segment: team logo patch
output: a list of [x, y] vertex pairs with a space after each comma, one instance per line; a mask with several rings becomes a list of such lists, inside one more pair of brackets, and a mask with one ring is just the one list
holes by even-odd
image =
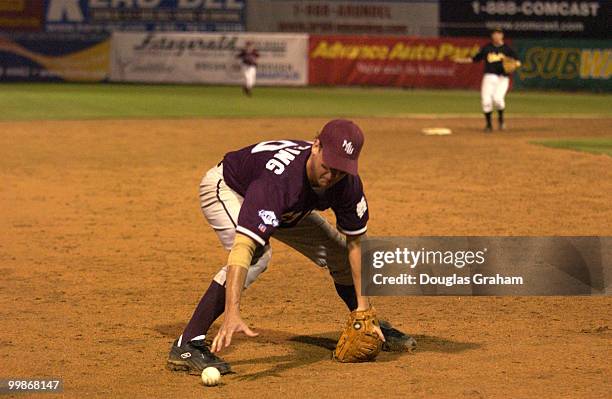
[[367, 204], [364, 196], [363, 195], [360, 201], [357, 205], [356, 208], [356, 212], [359, 218], [361, 219], [365, 213], [367, 209]]
[[263, 210], [259, 210], [258, 214], [262, 220], [265, 225], [270, 225], [274, 227], [278, 227], [279, 226], [279, 222], [274, 212], [273, 211]]
[[500, 62], [505, 58], [505, 55], [500, 53], [489, 53], [487, 56], [487, 60], [489, 63]]
[[266, 226], [262, 223], [261, 222], [258, 226], [258, 230], [263, 233], [267, 230]]
[[352, 142], [345, 140], [344, 139], [342, 146], [342, 147], [347, 154], [350, 155], [354, 152], [354, 147]]

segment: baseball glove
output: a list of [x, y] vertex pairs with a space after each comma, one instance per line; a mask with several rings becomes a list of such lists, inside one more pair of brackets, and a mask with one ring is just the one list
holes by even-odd
[[511, 74], [520, 66], [520, 62], [513, 58], [507, 57], [503, 59], [503, 68], [506, 74]]
[[373, 327], [379, 327], [379, 323], [376, 317], [374, 307], [367, 310], [361, 311], [356, 310], [351, 313], [333, 354], [333, 359], [340, 362], [347, 363], [362, 362], [371, 361], [375, 359], [381, 350], [382, 342]]

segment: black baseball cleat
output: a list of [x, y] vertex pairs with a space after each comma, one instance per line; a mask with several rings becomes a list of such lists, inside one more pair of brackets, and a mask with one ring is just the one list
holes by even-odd
[[484, 128], [484, 132], [487, 133], [492, 133], [492, 126], [487, 126]]
[[381, 330], [385, 338], [385, 342], [383, 342], [382, 349], [383, 351], [392, 352], [413, 352], [416, 350], [417, 344], [416, 340], [412, 337], [392, 327], [390, 323], [384, 320], [379, 320]]
[[226, 374], [231, 372], [231, 368], [229, 364], [222, 359], [218, 357], [211, 352], [209, 347], [204, 340], [194, 340], [184, 343], [178, 347], [178, 338], [173, 344], [168, 357], [167, 366], [171, 371], [186, 371], [190, 374], [199, 376], [206, 367], [213, 367], [218, 369], [221, 374]]

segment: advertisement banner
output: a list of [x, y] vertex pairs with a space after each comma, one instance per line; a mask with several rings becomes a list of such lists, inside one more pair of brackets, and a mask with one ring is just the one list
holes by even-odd
[[481, 45], [486, 44], [486, 39], [470, 38], [444, 38], [388, 37], [330, 36], [313, 35], [310, 39], [309, 52], [309, 83], [315, 85], [374, 85], [404, 87], [441, 88], [480, 88], [483, 68], [481, 64], [458, 64], [452, 61], [456, 57], [471, 57], [477, 53]]
[[610, 78], [612, 74], [612, 46], [610, 41], [584, 40], [516, 40], [515, 44], [523, 64], [516, 75], [515, 86], [519, 88], [527, 88], [573, 90], [581, 89], [597, 91], [612, 91], [612, 82]]
[[57, 81], [80, 82], [97, 82], [107, 80], [109, 75], [110, 39], [108, 35], [83, 37], [79, 35], [52, 35], [45, 33], [17, 34], [0, 36], [0, 81]]
[[365, 1], [319, 0], [249, 0], [247, 4], [247, 27], [249, 31], [272, 32], [303, 32], [323, 34], [387, 34], [429, 36], [438, 36], [438, 2], [429, 0], [416, 1], [412, 0], [393, 0], [370, 2]]
[[111, 70], [112, 81], [132, 82], [195, 83], [240, 84], [243, 80], [240, 62], [237, 56], [247, 41], [253, 42], [260, 55], [257, 70], [257, 83], [264, 85], [307, 85], [307, 62], [308, 36], [304, 34], [252, 34], [240, 33], [228, 34], [206, 33], [137, 33], [115, 32], [112, 39]]
[[610, 38], [609, 23], [611, 16], [612, 3], [608, 0], [580, 1], [530, 1], [526, 0], [504, 1], [478, 0], [440, 0], [440, 36], [475, 36], [488, 35], [492, 28], [501, 28], [511, 37], [537, 38], [542, 37], [587, 38]]
[[21, 31], [41, 31], [44, 25], [43, 23], [44, 19], [43, 17], [44, 7], [43, 2], [39, 0], [2, 0], [0, 3], [0, 31], [8, 32]]
[[243, 31], [245, 26], [245, 5], [244, 0], [129, 0], [122, 1], [111, 0], [45, 0], [46, 30], [50, 32], [109, 32], [117, 30], [124, 31]]

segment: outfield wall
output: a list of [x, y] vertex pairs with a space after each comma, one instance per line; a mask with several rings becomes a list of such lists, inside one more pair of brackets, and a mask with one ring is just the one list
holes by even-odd
[[[452, 62], [453, 57], [472, 56], [486, 40], [482, 38], [429, 38], [402, 36], [313, 35], [276, 33], [152, 32], [115, 32], [112, 37], [107, 34], [84, 35], [77, 33], [25, 33], [0, 34], [0, 81], [136, 82], [173, 83], [238, 84], [243, 80], [236, 54], [247, 40], [254, 41], [261, 55], [257, 76], [259, 85], [385, 86], [411, 88], [479, 89], [483, 64], [462, 65]], [[517, 39], [509, 43], [517, 50], [524, 65], [512, 78], [515, 89], [582, 90], [612, 92], [612, 48], [607, 40], [583, 40]]]
[[116, 31], [151, 31], [262, 32], [284, 32], [288, 33], [394, 35], [429, 37], [458, 37], [487, 36], [492, 28], [501, 27], [513, 38], [525, 38], [610, 39], [609, 22], [612, 16], [612, 2], [605, 0], [570, 1], [564, 0], [381, 0], [374, 1], [355, 0], [0, 0], [0, 32], [90, 33], [110, 33]]

